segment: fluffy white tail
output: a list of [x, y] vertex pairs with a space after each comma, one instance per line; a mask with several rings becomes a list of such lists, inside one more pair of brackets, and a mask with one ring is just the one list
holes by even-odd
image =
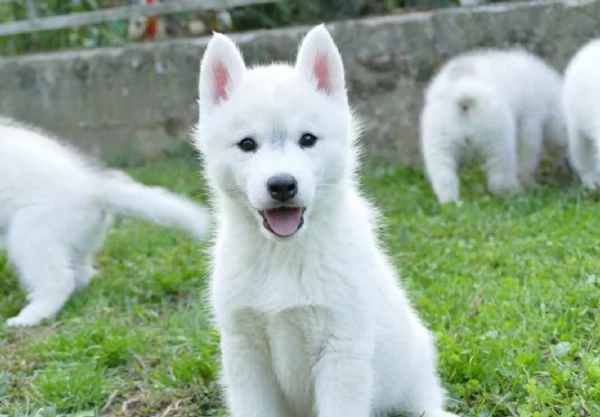
[[111, 209], [122, 215], [131, 215], [141, 217], [153, 222], [167, 226], [176, 227], [187, 231], [200, 241], [205, 240], [210, 229], [211, 217], [208, 209], [186, 197], [178, 195], [160, 187], [154, 186], [146, 186], [136, 182], [125, 174], [118, 171], [109, 171], [108, 175], [103, 177], [101, 189], [101, 200]]
[[454, 88], [454, 102], [460, 115], [464, 116], [468, 116], [475, 111], [482, 110], [481, 107], [486, 105], [490, 98], [490, 94], [487, 87], [478, 82], [470, 80], [460, 80]]
[[475, 98], [469, 95], [463, 95], [457, 99], [457, 103], [461, 112], [466, 115], [470, 112], [470, 110], [474, 107], [476, 103]]

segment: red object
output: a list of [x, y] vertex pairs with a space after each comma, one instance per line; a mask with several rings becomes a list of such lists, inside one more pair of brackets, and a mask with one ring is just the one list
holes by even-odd
[[[149, 39], [154, 40], [156, 37], [158, 30], [158, 16], [154, 15], [148, 18], [148, 23], [147, 25], [146, 34]], [[149, 5], [154, 4], [156, 0], [146, 0], [146, 4]]]

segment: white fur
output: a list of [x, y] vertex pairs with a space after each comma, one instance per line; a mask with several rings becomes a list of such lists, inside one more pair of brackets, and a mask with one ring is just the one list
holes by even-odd
[[459, 183], [458, 172], [462, 164], [473, 158], [482, 159], [482, 167], [487, 176], [488, 188], [494, 194], [508, 194], [517, 192], [526, 187], [535, 185], [535, 174], [543, 148], [544, 141], [562, 148], [566, 147], [566, 130], [561, 105], [561, 95], [562, 81], [559, 73], [534, 55], [518, 49], [505, 50], [479, 50], [460, 55], [449, 61], [432, 80], [426, 92], [424, 108], [421, 117], [421, 144], [427, 173], [440, 204], [459, 201]]
[[571, 164], [580, 177], [583, 184], [586, 188], [596, 189], [600, 187], [600, 162], [598, 158], [600, 142], [600, 39], [595, 39], [583, 46], [575, 55], [565, 70], [564, 91], [564, 107], [569, 137], [569, 154]]
[[[448, 417], [455, 415], [443, 411], [443, 393], [435, 367], [436, 356], [433, 338], [411, 306], [387, 257], [378, 243], [375, 231], [376, 210], [362, 197], [355, 179], [357, 130], [347, 100], [341, 56], [327, 30], [321, 24], [308, 33], [301, 44], [295, 66], [276, 64], [247, 69], [236, 46], [225, 35], [215, 34], [204, 55], [200, 76], [200, 118], [196, 143], [205, 160], [205, 172], [215, 199], [219, 225], [213, 255], [211, 302], [220, 332], [224, 384], [232, 417], [359, 417], [378, 416], [401, 410], [413, 416]], [[266, 181], [270, 176], [283, 173], [291, 174], [298, 180], [298, 192], [293, 205], [306, 207], [304, 226], [290, 238], [278, 238], [264, 228], [258, 210], [278, 205], [267, 193]], [[246, 136], [255, 137], [259, 146], [255, 152], [243, 152], [235, 145]], [[303, 132], [311, 132], [319, 138], [314, 148], [301, 148], [297, 143]]]
[[101, 167], [42, 132], [7, 119], [0, 119], [0, 224], [0, 233], [10, 260], [17, 268], [22, 285], [28, 292], [29, 303], [17, 316], [9, 319], [6, 324], [13, 326], [37, 325], [41, 320], [53, 317], [69, 299], [74, 290], [85, 287], [96, 273], [93, 264], [95, 254], [102, 243], [106, 229], [110, 224], [112, 212], [130, 215], [139, 215], [155, 222], [176, 226], [190, 231], [199, 239], [204, 239], [209, 225], [209, 215], [205, 208], [159, 187], [147, 187], [132, 180], [126, 174]]

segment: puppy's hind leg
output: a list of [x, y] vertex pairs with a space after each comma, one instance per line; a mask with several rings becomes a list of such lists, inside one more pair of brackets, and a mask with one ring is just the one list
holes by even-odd
[[575, 170], [578, 174], [584, 187], [588, 189], [596, 189], [600, 188], [600, 172], [598, 168], [598, 153], [597, 144], [587, 136], [577, 131], [574, 127], [569, 127], [569, 159]]
[[424, 146], [424, 159], [426, 171], [434, 191], [440, 204], [444, 204], [459, 201], [459, 190], [460, 184], [458, 174], [458, 163], [451, 149], [440, 147], [436, 148]]
[[[23, 213], [13, 221], [8, 231], [6, 240], [8, 256], [17, 269], [21, 283], [28, 292], [28, 304], [18, 315], [7, 320], [6, 325], [11, 326], [31, 326], [39, 324], [43, 320], [55, 316], [69, 299], [75, 288], [75, 282], [74, 273], [70, 264], [69, 247], [55, 233], [57, 223], [50, 223], [53, 229], [46, 228], [44, 223]], [[45, 219], [50, 222], [56, 219], [51, 218]]]
[[411, 380], [409, 402], [406, 412], [409, 417], [458, 417], [457, 415], [444, 410], [444, 402], [445, 392], [442, 387], [439, 375], [437, 373], [435, 363], [437, 359], [434, 342], [430, 335], [420, 340], [418, 364], [415, 370], [418, 370]]
[[452, 119], [448, 120], [444, 115], [447, 110], [445, 105], [441, 107], [428, 103], [423, 110], [420, 121], [421, 136], [420, 140], [424, 163], [428, 178], [440, 205], [452, 202], [459, 203], [459, 191], [460, 183], [458, 175], [458, 163], [459, 149], [457, 137], [461, 135], [461, 129], [453, 125], [456, 121]]
[[[73, 251], [72, 260], [73, 268], [75, 273], [76, 289], [81, 290], [88, 286], [92, 279], [96, 277], [99, 272], [94, 266], [95, 257], [105, 238], [107, 230], [111, 226], [113, 218], [112, 214], [108, 212], [90, 207], [87, 214], [90, 221], [80, 227], [81, 239], [76, 240], [81, 244]], [[87, 224], [91, 227], [86, 228]]]
[[499, 113], [498, 117], [504, 116], [499, 122], [482, 132], [486, 139], [483, 151], [483, 169], [486, 173], [489, 191], [497, 195], [515, 194], [521, 190], [518, 178], [517, 167], [516, 131], [514, 123], [511, 117], [507, 114], [503, 115]]

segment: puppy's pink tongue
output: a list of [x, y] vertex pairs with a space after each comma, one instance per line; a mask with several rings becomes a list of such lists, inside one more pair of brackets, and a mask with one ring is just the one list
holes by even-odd
[[302, 208], [291, 208], [283, 207], [275, 209], [265, 210], [265, 218], [272, 231], [277, 235], [283, 237], [291, 236], [299, 229], [302, 217]]

